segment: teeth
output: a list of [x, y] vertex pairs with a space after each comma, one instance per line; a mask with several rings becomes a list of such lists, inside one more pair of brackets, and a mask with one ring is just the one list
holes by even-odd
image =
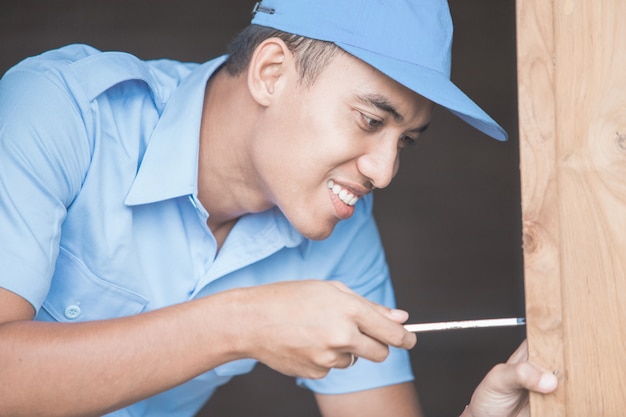
[[328, 188], [345, 204], [349, 206], [353, 206], [358, 202], [358, 197], [353, 194], [340, 186], [341, 185], [335, 184], [333, 180], [329, 180], [327, 184]]

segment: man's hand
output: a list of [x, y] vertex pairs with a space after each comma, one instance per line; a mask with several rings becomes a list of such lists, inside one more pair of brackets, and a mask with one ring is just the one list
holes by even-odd
[[528, 353], [527, 342], [524, 341], [505, 364], [496, 365], [486, 376], [475, 390], [470, 403], [461, 417], [529, 417], [528, 391], [543, 393], [549, 393], [555, 390], [557, 386], [557, 379], [553, 374], [542, 369], [536, 365], [528, 361]]
[[409, 349], [416, 344], [416, 336], [405, 330], [402, 324], [408, 317], [407, 312], [388, 308], [372, 302], [356, 294], [341, 283], [311, 280], [284, 282], [254, 287], [246, 290], [245, 299], [241, 304], [247, 307], [242, 317], [250, 317], [251, 321], [240, 330], [246, 333], [239, 340], [247, 345], [239, 348], [246, 356], [254, 358], [283, 374], [308, 378], [320, 378], [325, 376], [331, 368], [344, 368], [349, 366], [353, 355], [378, 362], [383, 361], [389, 354], [389, 345]]

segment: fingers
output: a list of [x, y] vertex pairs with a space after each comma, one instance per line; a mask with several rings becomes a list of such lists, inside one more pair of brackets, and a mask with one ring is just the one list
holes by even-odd
[[381, 306], [376, 306], [372, 313], [367, 315], [364, 321], [359, 322], [359, 327], [362, 332], [388, 345], [406, 349], [410, 349], [414, 347], [418, 337], [413, 333], [407, 331], [401, 324], [405, 322], [409, 314], [401, 310], [391, 309]]
[[403, 323], [407, 321], [409, 316], [408, 312], [399, 309], [391, 308], [381, 305], [364, 298], [356, 293], [347, 286], [341, 282], [335, 281], [328, 281], [337, 287], [340, 290], [348, 294], [350, 294], [360, 298], [366, 303], [376, 310], [381, 314], [398, 323]]
[[400, 324], [404, 323], [408, 320], [409, 316], [408, 312], [398, 309], [394, 309], [390, 308], [380, 305], [375, 305], [375, 308], [379, 310], [379, 313], [387, 317], [391, 320], [395, 322]]
[[528, 405], [528, 391], [533, 391], [538, 393], [547, 394], [555, 390], [557, 386], [557, 379], [553, 374], [524, 359], [527, 353], [527, 344], [523, 342], [506, 364], [496, 365], [485, 377], [473, 393], [470, 405], [470, 414], [474, 416], [527, 416], [529, 412]]
[[345, 362], [340, 365], [335, 366], [335, 368], [342, 369], [347, 369], [355, 365], [359, 358], [358, 356], [352, 353], [345, 353], [343, 358]]
[[541, 393], [550, 393], [556, 389], [558, 382], [556, 376], [549, 372], [530, 362], [525, 361], [514, 364], [502, 364], [495, 367], [492, 371], [493, 375], [491, 375], [490, 385], [499, 391], [508, 392], [524, 389]]
[[[336, 287], [345, 293], [353, 295], [358, 306], [354, 315], [354, 319], [361, 333], [364, 334], [385, 346], [389, 345], [406, 349], [410, 349], [415, 346], [417, 338], [413, 333], [406, 331], [403, 326], [398, 325], [406, 322], [409, 316], [408, 312], [398, 309], [391, 308], [375, 303], [360, 296], [355, 293], [342, 283], [338, 282], [332, 282]], [[364, 352], [359, 352], [362, 356], [367, 357], [364, 349]], [[373, 350], [375, 347], [370, 342], [369, 347]]]
[[545, 370], [530, 362], [524, 362], [516, 366], [522, 368], [517, 372], [521, 374], [520, 379], [520, 384], [525, 388], [532, 391], [543, 393], [548, 393], [554, 391], [558, 385], [558, 381], [555, 375]]
[[558, 383], [557, 379], [555, 375], [528, 361], [528, 343], [525, 339], [507, 361], [508, 365], [516, 365], [515, 370], [517, 383], [519, 387], [542, 393], [552, 392], [556, 387]]
[[248, 355], [285, 374], [312, 378], [321, 377], [331, 368], [346, 368], [353, 364], [352, 355], [377, 362], [385, 360], [389, 353], [389, 345], [408, 349], [415, 345], [416, 335], [405, 330], [402, 324], [408, 317], [408, 313], [376, 304], [357, 294], [343, 284], [336, 282], [309, 280], [270, 284], [248, 290], [246, 294], [252, 300], [245, 304], [255, 315], [256, 324], [250, 331], [250, 342], [242, 349]]
[[373, 305], [365, 309], [361, 315], [355, 318], [359, 331], [363, 334], [377, 342], [382, 344], [406, 349], [410, 349], [414, 347], [417, 339], [415, 334], [407, 331], [401, 324], [406, 321], [407, 313], [400, 310], [391, 309], [378, 305]]
[[509, 364], [513, 364], [528, 360], [528, 345], [527, 340], [524, 340], [516, 350], [510, 357], [507, 362]]

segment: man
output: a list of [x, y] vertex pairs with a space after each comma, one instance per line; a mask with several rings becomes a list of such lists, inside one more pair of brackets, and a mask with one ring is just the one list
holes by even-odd
[[[32, 58], [11, 69], [0, 83], [0, 253], [3, 272], [0, 276], [0, 415], [147, 415], [194, 415], [216, 388], [237, 374], [248, 372], [259, 360], [314, 391], [323, 416], [420, 416], [406, 349], [415, 345], [415, 336], [403, 329], [406, 313], [394, 308], [393, 291], [372, 214], [372, 189], [386, 187], [398, 170], [398, 154], [428, 126], [435, 103], [447, 108], [472, 125], [498, 139], [506, 138], [503, 130], [449, 81], [451, 23], [445, 0], [380, 2], [368, 0], [273, 0], [257, 4], [253, 24], [233, 42], [229, 55], [200, 65], [163, 61], [144, 62], [123, 53], [105, 53], [77, 44]], [[509, 415], [524, 405], [524, 388], [545, 392], [554, 390], [555, 379], [524, 360], [524, 344], [507, 365], [498, 366], [485, 378], [463, 415]]]

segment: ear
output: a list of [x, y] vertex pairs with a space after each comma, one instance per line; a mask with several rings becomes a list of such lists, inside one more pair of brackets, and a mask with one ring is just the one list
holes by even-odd
[[253, 54], [248, 68], [247, 79], [248, 86], [250, 93], [254, 100], [262, 106], [268, 106], [285, 79], [293, 62], [293, 55], [284, 42], [278, 38], [268, 38], [260, 44], [255, 50]]

